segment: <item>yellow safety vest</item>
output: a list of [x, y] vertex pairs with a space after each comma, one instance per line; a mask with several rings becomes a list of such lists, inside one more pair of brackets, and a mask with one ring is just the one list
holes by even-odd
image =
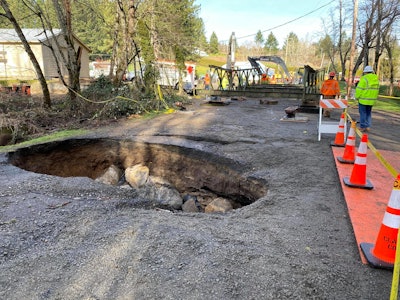
[[369, 105], [373, 106], [374, 105], [379, 93], [379, 81], [377, 75], [372, 73], [368, 73], [360, 78], [360, 80], [357, 86], [355, 96], [356, 100], [361, 104], [365, 105]]

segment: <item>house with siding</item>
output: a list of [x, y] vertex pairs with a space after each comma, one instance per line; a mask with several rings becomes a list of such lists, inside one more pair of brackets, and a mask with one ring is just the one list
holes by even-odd
[[[23, 45], [14, 29], [0, 29], [0, 79], [9, 79], [26, 80], [37, 79], [36, 73], [30, 59], [23, 46]], [[59, 77], [56, 65], [56, 61], [51, 51], [47, 45], [55, 45], [55, 38], [59, 43], [62, 50], [66, 55], [67, 47], [59, 29], [53, 30], [53, 34], [48, 31], [46, 35], [43, 29], [22, 29], [23, 32], [47, 80]], [[81, 42], [78, 38], [74, 36], [74, 45], [79, 54], [81, 63], [80, 78], [85, 79], [89, 78], [89, 57], [90, 49]], [[61, 66], [62, 74], [67, 76], [67, 71], [65, 66]]]

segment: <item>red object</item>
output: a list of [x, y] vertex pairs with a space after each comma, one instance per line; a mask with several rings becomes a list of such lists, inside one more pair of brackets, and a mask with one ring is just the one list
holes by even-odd
[[193, 67], [192, 66], [189, 66], [188, 65], [187, 70], [190, 75], [193, 71]]
[[343, 180], [346, 185], [352, 187], [369, 189], [373, 189], [373, 186], [369, 180], [367, 180], [366, 173], [367, 152], [367, 148], [368, 138], [367, 133], [362, 136], [361, 142], [359, 146], [354, 165], [350, 178], [346, 177]]
[[330, 145], [335, 146], [343, 146], [345, 145], [344, 134], [345, 115], [343, 112], [341, 115], [340, 121], [338, 126], [338, 130], [336, 134], [334, 142]]
[[347, 138], [345, 147], [344, 152], [342, 157], [337, 157], [338, 161], [342, 162], [343, 163], [354, 163], [355, 159], [355, 151], [356, 135], [355, 130], [356, 126], [356, 122], [352, 122], [352, 124]]
[[400, 224], [400, 175], [398, 175], [394, 183], [392, 192], [383, 218], [382, 223], [375, 245], [367, 243], [361, 243], [360, 246], [367, 260], [372, 266], [380, 268], [386, 268], [390, 269], [393, 268], [395, 261], [398, 231]]

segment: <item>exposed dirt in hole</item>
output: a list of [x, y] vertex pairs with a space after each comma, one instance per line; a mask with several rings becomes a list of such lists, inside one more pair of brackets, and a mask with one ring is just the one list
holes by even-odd
[[[117, 188], [98, 183], [86, 177], [65, 178], [25, 171], [10, 164], [6, 155], [0, 153], [0, 299], [9, 299], [380, 299], [389, 299], [392, 272], [374, 269], [362, 264], [345, 203], [330, 146], [333, 135], [323, 135], [321, 142], [317, 141], [317, 114], [299, 113], [309, 119], [306, 123], [281, 122], [286, 107], [297, 105], [296, 101], [280, 98], [277, 105], [261, 105], [259, 99], [234, 101], [228, 106], [208, 106], [196, 101], [184, 111], [149, 119], [126, 120], [94, 131], [84, 139], [115, 139], [196, 149], [232, 160], [246, 169], [240, 174], [246, 178], [264, 179], [268, 188], [267, 194], [252, 204], [225, 214], [199, 214], [143, 209], [138, 206], [120, 204], [134, 202], [132, 194]], [[379, 149], [400, 151], [399, 115], [373, 112], [373, 126], [368, 138]], [[339, 123], [340, 113], [334, 111], [331, 119]], [[357, 110], [350, 110], [351, 115], [357, 119]]]
[[201, 191], [209, 191], [214, 194], [233, 200], [243, 206], [252, 203], [266, 194], [267, 189], [265, 180], [245, 177], [241, 175], [247, 168], [233, 160], [218, 156], [212, 153], [184, 147], [170, 145], [154, 144], [124, 140], [102, 139], [75, 139], [34, 146], [19, 150], [9, 155], [9, 162], [16, 166], [32, 172], [67, 177], [87, 177], [95, 179], [101, 176], [110, 166], [114, 165], [124, 170], [133, 165], [141, 164], [148, 167], [151, 175], [166, 179], [183, 195]]

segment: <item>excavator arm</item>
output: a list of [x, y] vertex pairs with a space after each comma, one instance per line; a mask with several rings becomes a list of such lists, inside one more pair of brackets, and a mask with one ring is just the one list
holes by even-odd
[[248, 59], [252, 66], [258, 71], [259, 75], [262, 75], [263, 72], [258, 62], [257, 61], [273, 62], [281, 66], [287, 77], [287, 78], [291, 78], [291, 76], [288, 70], [284, 61], [284, 60], [277, 56], [259, 56], [255, 57], [248, 57]]

